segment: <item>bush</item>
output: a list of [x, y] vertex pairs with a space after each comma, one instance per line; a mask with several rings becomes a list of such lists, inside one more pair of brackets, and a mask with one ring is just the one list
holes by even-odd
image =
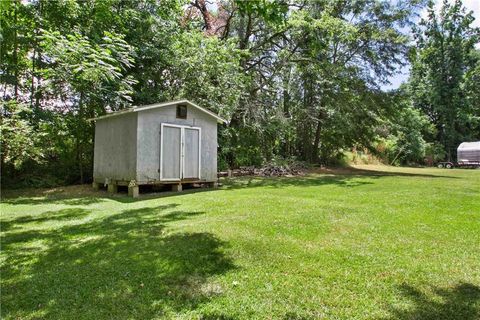
[[2, 188], [8, 187], [8, 189], [35, 188], [45, 188], [54, 187], [67, 184], [65, 182], [52, 175], [40, 175], [29, 173], [20, 175], [14, 178], [12, 177], [6, 177], [2, 176]]
[[344, 152], [339, 160], [338, 164], [342, 166], [354, 165], [371, 164], [381, 164], [382, 162], [378, 157], [367, 150], [362, 150], [352, 149], [354, 150]]

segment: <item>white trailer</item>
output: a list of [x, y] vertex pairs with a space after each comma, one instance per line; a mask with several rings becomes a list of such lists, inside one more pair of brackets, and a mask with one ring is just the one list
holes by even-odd
[[446, 168], [450, 169], [454, 167], [469, 167], [476, 168], [480, 167], [480, 140], [475, 142], [465, 142], [461, 143], [457, 149], [457, 162], [440, 162], [436, 165], [440, 168]]

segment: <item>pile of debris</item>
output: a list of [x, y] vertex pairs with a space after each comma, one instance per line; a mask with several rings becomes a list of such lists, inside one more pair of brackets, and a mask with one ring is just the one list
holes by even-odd
[[265, 177], [284, 176], [293, 176], [304, 175], [307, 169], [305, 165], [301, 163], [296, 163], [289, 165], [276, 165], [271, 163], [263, 166], [259, 168], [253, 166], [243, 167], [218, 173], [218, 177], [226, 177], [249, 176], [261, 176]]

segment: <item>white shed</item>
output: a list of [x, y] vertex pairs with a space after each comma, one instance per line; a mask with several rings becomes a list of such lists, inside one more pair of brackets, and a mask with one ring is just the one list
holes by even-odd
[[100, 184], [107, 184], [110, 192], [116, 192], [118, 184], [128, 186], [130, 195], [134, 196], [138, 195], [140, 185], [157, 184], [171, 184], [173, 190], [180, 191], [184, 183], [201, 183], [213, 185], [217, 182], [217, 124], [227, 122], [216, 114], [187, 100], [180, 100], [134, 107], [95, 118], [95, 134], [93, 180], [93, 187], [98, 188]]

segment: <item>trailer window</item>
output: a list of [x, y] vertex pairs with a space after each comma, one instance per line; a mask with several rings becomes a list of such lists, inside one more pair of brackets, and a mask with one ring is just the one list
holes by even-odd
[[185, 105], [177, 105], [176, 110], [176, 118], [181, 119], [187, 119], [187, 106]]

